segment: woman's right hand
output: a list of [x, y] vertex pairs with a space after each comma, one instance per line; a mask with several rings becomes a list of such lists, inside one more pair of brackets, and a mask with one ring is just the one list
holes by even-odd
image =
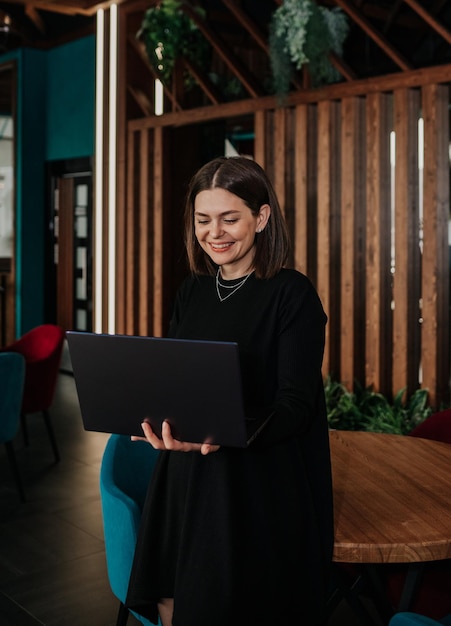
[[219, 450], [220, 446], [215, 444], [183, 442], [173, 438], [170, 426], [168, 422], [164, 421], [162, 425], [162, 435], [161, 439], [155, 434], [151, 426], [148, 422], [144, 422], [141, 424], [145, 437], [132, 436], [130, 440], [134, 441], [141, 440], [149, 442], [155, 449], [162, 450], [166, 450], [186, 452], [197, 451], [204, 455], [206, 455]]

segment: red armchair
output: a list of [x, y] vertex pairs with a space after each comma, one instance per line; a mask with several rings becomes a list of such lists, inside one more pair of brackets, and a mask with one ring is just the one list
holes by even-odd
[[22, 418], [22, 427], [25, 444], [28, 445], [28, 436], [26, 416], [33, 413], [42, 413], [47, 429], [56, 462], [60, 460], [59, 452], [49, 410], [53, 400], [60, 365], [65, 332], [60, 326], [52, 324], [43, 324], [32, 329], [15, 341], [1, 348], [1, 352], [18, 352], [24, 356], [26, 365], [25, 379], [21, 414]]

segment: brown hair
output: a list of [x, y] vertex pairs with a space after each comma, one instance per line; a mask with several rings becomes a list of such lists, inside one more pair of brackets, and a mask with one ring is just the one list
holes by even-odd
[[264, 230], [256, 235], [256, 247], [254, 261], [256, 278], [269, 278], [277, 273], [287, 261], [289, 249], [289, 239], [286, 224], [274, 189], [265, 171], [253, 160], [243, 157], [218, 157], [201, 167], [191, 180], [188, 190], [185, 207], [185, 242], [189, 265], [192, 272], [203, 274], [214, 274], [217, 268], [200, 246], [195, 236], [194, 213], [195, 197], [202, 191], [218, 188], [226, 190], [242, 199], [254, 215], [258, 214], [262, 205], [269, 204], [272, 213]]

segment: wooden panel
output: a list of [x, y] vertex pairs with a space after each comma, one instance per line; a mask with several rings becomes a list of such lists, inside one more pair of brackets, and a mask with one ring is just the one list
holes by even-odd
[[366, 195], [367, 199], [366, 248], [366, 385], [372, 385], [383, 393], [391, 393], [392, 346], [391, 325], [390, 257], [391, 245], [390, 176], [389, 149], [389, 131], [388, 113], [389, 97], [383, 94], [371, 94], [367, 99], [366, 125], [367, 133], [367, 162]]
[[[389, 78], [367, 83], [368, 96], [362, 86], [335, 85], [331, 90], [310, 90], [278, 108], [270, 98], [247, 101], [198, 110], [129, 122], [129, 129], [161, 129], [172, 124], [183, 125], [254, 112], [254, 156], [274, 183], [286, 215], [294, 246], [292, 263], [308, 275], [317, 288], [329, 318], [325, 359], [323, 372], [338, 377], [350, 388], [354, 379], [387, 395], [408, 384], [409, 392], [414, 391], [420, 353], [418, 322], [419, 281], [418, 252], [415, 221], [418, 216], [415, 154], [417, 97], [412, 89], [418, 84], [430, 84], [437, 75], [434, 69], [425, 73], [412, 72], [402, 77], [399, 85]], [[449, 363], [448, 274], [446, 245], [449, 165], [447, 159], [448, 123], [445, 117], [445, 105], [437, 112], [436, 98], [429, 97], [430, 116], [438, 117], [429, 138], [428, 163], [436, 163], [434, 180], [425, 185], [426, 200], [441, 217], [440, 226], [434, 222], [433, 235], [425, 230], [427, 272], [437, 271], [437, 287], [434, 292], [427, 283], [428, 320], [422, 335], [422, 363], [426, 380], [431, 381], [441, 402], [449, 395]], [[142, 314], [147, 316], [147, 326], [159, 333], [160, 289], [156, 283], [162, 275], [158, 264], [163, 257], [159, 246], [164, 234], [164, 213], [153, 213], [159, 203], [163, 206], [165, 188], [177, 173], [162, 163], [157, 144], [148, 142], [148, 169], [142, 167], [142, 156], [134, 153], [134, 167], [126, 169], [135, 180], [136, 198], [129, 187], [128, 210], [135, 213], [135, 229], [140, 228], [139, 214], [150, 206], [152, 219], [146, 226], [153, 230], [153, 238], [147, 238], [147, 252], [133, 244], [140, 263], [134, 263], [142, 284], [141, 267], [147, 255], [147, 295], [132, 287], [127, 304], [138, 322]], [[395, 110], [395, 129], [398, 137], [394, 186], [392, 190], [389, 148], [393, 106]], [[164, 283], [163, 301], [169, 301], [172, 296]], [[177, 255], [179, 250], [168, 250], [165, 244], [164, 255]], [[392, 249], [397, 274], [391, 275]], [[146, 172], [151, 187], [143, 185], [142, 178]], [[154, 170], [160, 158], [162, 171]], [[337, 113], [343, 105], [342, 123]], [[447, 80], [446, 70], [439, 80]], [[127, 263], [134, 261], [129, 253]]]
[[153, 332], [154, 336], [161, 336], [163, 331], [163, 221], [163, 128], [157, 128], [154, 133], [154, 144], [153, 148], [154, 156], [153, 181], [153, 286]]
[[353, 388], [355, 380], [362, 380], [364, 371], [364, 343], [362, 339], [362, 310], [364, 302], [364, 286], [362, 278], [364, 270], [363, 246], [365, 210], [365, 201], [363, 194], [362, 174], [366, 170], [362, 143], [364, 124], [364, 103], [362, 99], [347, 98], [342, 101], [341, 112], [341, 150], [340, 161], [343, 165], [341, 169], [341, 229], [340, 264], [341, 270], [340, 279], [341, 293], [340, 306], [340, 366], [339, 379], [349, 389]]
[[447, 238], [449, 213], [448, 148], [449, 134], [448, 111], [449, 94], [447, 87], [433, 85], [425, 87], [422, 91], [422, 107], [424, 122], [424, 159], [423, 192], [424, 201], [422, 279], [422, 360], [423, 386], [429, 390], [431, 404], [435, 406], [439, 398], [449, 397], [448, 381], [449, 377], [449, 267]]
[[307, 197], [307, 151], [308, 147], [307, 142], [308, 133], [307, 129], [308, 123], [308, 105], [299, 105], [295, 110], [296, 121], [295, 130], [295, 212], [293, 245], [294, 247], [294, 260], [295, 268], [303, 273], [307, 273], [308, 226]]
[[265, 160], [265, 145], [266, 141], [265, 122], [265, 111], [256, 111], [254, 118], [254, 159], [259, 165], [265, 169], [266, 165]]
[[286, 205], [285, 188], [285, 170], [286, 166], [285, 162], [286, 144], [286, 110], [283, 108], [277, 108], [274, 114], [274, 136], [273, 134], [274, 173], [273, 182], [276, 194], [283, 214], [285, 214]]
[[138, 329], [140, 335], [148, 335], [150, 328], [149, 310], [150, 306], [149, 301], [152, 297], [152, 286], [150, 283], [152, 268], [151, 258], [150, 221], [149, 213], [155, 209], [149, 202], [149, 160], [151, 145], [149, 141], [149, 133], [152, 131], [142, 131], [140, 139], [140, 192], [139, 215], [139, 305], [139, 325]]
[[[325, 310], [330, 320], [330, 214], [331, 210], [330, 201], [331, 192], [330, 185], [330, 148], [331, 102], [325, 102], [318, 105], [318, 136], [317, 141], [318, 145], [317, 164], [318, 173], [317, 188], [317, 218], [318, 222], [317, 241], [318, 250], [317, 261], [317, 273], [316, 286]], [[330, 367], [328, 350], [326, 349], [324, 354], [323, 367], [325, 372], [330, 372]], [[329, 345], [330, 327], [329, 323], [326, 327], [326, 344]]]
[[[451, 64], [403, 72], [372, 79], [365, 79], [325, 86], [318, 89], [308, 89], [288, 94], [285, 105], [289, 106], [326, 101], [331, 101], [341, 98], [355, 96], [363, 96], [391, 91], [398, 88], [411, 88], [429, 84], [445, 83], [451, 81]], [[222, 104], [202, 107], [163, 115], [137, 119], [129, 121], [129, 127], [136, 129], [197, 123], [217, 119], [228, 118], [278, 108], [279, 103], [276, 96], [266, 96], [259, 98], [253, 98]]]
[[124, 332], [127, 334], [134, 334], [136, 330], [134, 319], [136, 309], [134, 300], [135, 294], [135, 278], [136, 268], [135, 257], [138, 247], [135, 232], [135, 188], [137, 180], [136, 171], [135, 144], [139, 133], [133, 132], [128, 132], [127, 155], [127, 187], [126, 208], [125, 225], [126, 229], [124, 234], [125, 244], [125, 265], [123, 271], [125, 286], [125, 317]]
[[420, 339], [419, 319], [420, 275], [418, 154], [418, 120], [420, 116], [420, 100], [418, 91], [401, 89], [394, 92], [394, 129], [396, 140], [394, 242], [395, 256], [394, 260], [393, 291], [394, 310], [393, 317], [393, 394], [404, 388], [408, 397], [418, 386]]

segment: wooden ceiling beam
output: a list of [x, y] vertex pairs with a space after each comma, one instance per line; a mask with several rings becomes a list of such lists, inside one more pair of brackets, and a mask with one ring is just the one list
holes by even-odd
[[403, 0], [408, 5], [437, 33], [442, 37], [449, 43], [451, 44], [451, 32], [435, 19], [432, 14], [427, 11], [415, 0]]
[[267, 38], [262, 33], [255, 23], [242, 9], [235, 0], [222, 0], [222, 2], [234, 16], [236, 20], [251, 36], [256, 43], [269, 55], [269, 47]]
[[387, 18], [383, 29], [384, 35], [388, 32], [392, 25], [398, 13], [403, 2], [403, 0], [395, 0]]
[[190, 17], [219, 56], [241, 83], [252, 97], [261, 97], [264, 93], [263, 89], [259, 86], [255, 78], [242, 64], [236, 56], [222, 41], [219, 37], [198, 14], [190, 5], [184, 3], [181, 5], [184, 12]]
[[145, 116], [150, 116], [154, 114], [154, 110], [150, 101], [146, 94], [140, 89], [132, 86], [133, 85], [128, 84], [127, 89]]
[[193, 77], [206, 95], [213, 104], [218, 104], [224, 101], [224, 99], [215, 85], [209, 78], [197, 65], [187, 58], [185, 56], [182, 60], [185, 67]]
[[[233, 15], [238, 23], [248, 32], [253, 39], [269, 57], [270, 54], [268, 41], [254, 22], [241, 8], [235, 0], [222, 0], [223, 3]], [[293, 75], [290, 80], [293, 85], [298, 89], [303, 89], [304, 87], [302, 83]]]
[[46, 33], [46, 29], [45, 24], [42, 18], [34, 6], [26, 3], [25, 8], [25, 14], [33, 23], [40, 32], [45, 35]]
[[355, 72], [333, 51], [329, 53], [329, 59], [332, 64], [339, 73], [348, 81], [352, 81], [357, 79]]
[[348, 0], [334, 0], [336, 5], [349, 15], [354, 22], [374, 41], [387, 56], [393, 60], [398, 67], [405, 71], [409, 71], [413, 68], [396, 49], [389, 43], [387, 39], [372, 26], [366, 19], [360, 11], [353, 6], [351, 6]]

